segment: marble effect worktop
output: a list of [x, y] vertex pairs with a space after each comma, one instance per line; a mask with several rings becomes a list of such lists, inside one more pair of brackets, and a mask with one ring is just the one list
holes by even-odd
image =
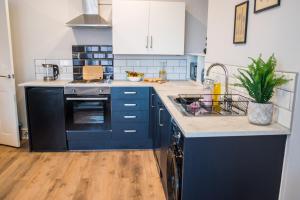
[[33, 81], [20, 84], [18, 85], [22, 87], [71, 87], [75, 86], [86, 87], [104, 86], [113, 87], [154, 87], [154, 88], [170, 113], [186, 137], [221, 137], [244, 136], [252, 136], [275, 135], [290, 135], [290, 130], [275, 122], [268, 126], [258, 126], [249, 123], [246, 116], [214, 116], [192, 117], [184, 116], [175, 106], [167, 96], [175, 96], [179, 94], [198, 94], [202, 92], [202, 87], [194, 82], [190, 81], [171, 81], [163, 84], [138, 82], [120, 81], [114, 81], [110, 84], [102, 83], [76, 84], [69, 83], [69, 81], [54, 81], [50, 82], [38, 81]]

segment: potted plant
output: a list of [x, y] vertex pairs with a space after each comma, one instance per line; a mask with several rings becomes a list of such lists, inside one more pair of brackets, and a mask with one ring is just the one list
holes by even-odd
[[236, 86], [245, 88], [248, 92], [249, 96], [253, 98], [253, 101], [250, 101], [248, 107], [248, 118], [250, 123], [258, 125], [268, 125], [272, 122], [273, 114], [273, 104], [270, 100], [274, 93], [275, 88], [282, 85], [286, 84], [289, 80], [282, 75], [280, 76], [276, 75], [275, 70], [276, 65], [277, 61], [273, 54], [266, 62], [262, 59], [261, 55], [256, 59], [250, 58], [252, 62], [247, 69], [239, 69], [239, 75], [235, 77], [241, 82], [234, 85]]

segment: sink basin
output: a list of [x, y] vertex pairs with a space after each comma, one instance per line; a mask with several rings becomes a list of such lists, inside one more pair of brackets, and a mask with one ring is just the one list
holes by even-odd
[[[210, 116], [246, 116], [247, 114], [248, 104], [250, 99], [241, 95], [237, 94], [230, 94], [226, 95], [222, 94], [215, 95], [209, 94], [181, 94], [177, 96], [168, 96], [175, 106], [183, 115], [191, 117]], [[208, 101], [206, 99], [214, 99]]]

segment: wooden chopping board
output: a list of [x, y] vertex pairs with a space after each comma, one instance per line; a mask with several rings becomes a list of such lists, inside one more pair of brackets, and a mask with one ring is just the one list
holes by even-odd
[[83, 66], [83, 79], [86, 80], [102, 80], [103, 78], [103, 73], [104, 71], [102, 66]]

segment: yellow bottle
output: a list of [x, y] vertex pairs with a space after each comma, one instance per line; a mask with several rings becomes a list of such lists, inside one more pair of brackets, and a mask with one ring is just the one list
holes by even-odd
[[215, 84], [214, 82], [213, 96], [213, 100], [214, 102], [218, 102], [220, 97], [221, 91], [221, 83], [220, 82], [216, 82]]
[[220, 82], [216, 82], [214, 83], [213, 94], [213, 110], [216, 112], [220, 112], [221, 108], [220, 110], [220, 95], [222, 91], [221, 90], [221, 84]]

